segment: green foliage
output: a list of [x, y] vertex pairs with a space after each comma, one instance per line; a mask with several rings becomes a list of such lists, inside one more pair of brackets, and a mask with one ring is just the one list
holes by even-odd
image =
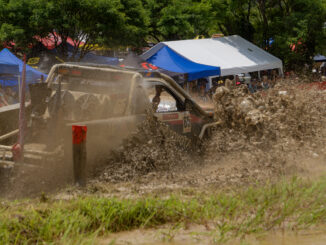
[[0, 3], [0, 23], [2, 23], [0, 27], [0, 39], [7, 42], [14, 41], [16, 45], [22, 47], [20, 48], [27, 49], [27, 44], [33, 42], [33, 35], [35, 35], [36, 31], [30, 24], [29, 18], [32, 14], [33, 8], [34, 3], [27, 0], [12, 0], [6, 1], [2, 0]]
[[[291, 0], [293, 1], [280, 1], [278, 5], [273, 5], [271, 0], [270, 5], [266, 7], [266, 14], [268, 21], [266, 39], [272, 38], [276, 41], [269, 50], [274, 54], [283, 59], [285, 64], [290, 68], [294, 68], [297, 66], [302, 67], [303, 64], [311, 62], [311, 58], [316, 52], [317, 47], [322, 47], [325, 34], [322, 28], [325, 20], [325, 5], [323, 5], [321, 1], [315, 0], [317, 1]], [[260, 41], [267, 43], [267, 40], [260, 36]], [[296, 45], [295, 49], [291, 50], [290, 45]], [[259, 27], [263, 28], [261, 23]]]
[[[95, 46], [118, 47], [123, 46], [142, 47], [147, 45], [147, 41], [155, 43], [168, 40], [191, 39], [200, 36], [208, 37], [214, 33], [222, 33], [226, 35], [237, 34], [267, 50], [282, 59], [287, 67], [292, 69], [311, 62], [311, 57], [318, 52], [326, 51], [324, 24], [326, 17], [326, 0], [304, 0], [109, 0], [0, 0], [0, 42], [16, 42], [16, 47], [27, 50], [30, 45], [36, 42], [35, 36], [45, 37], [54, 32], [58, 33], [62, 39], [63, 45], [58, 46], [58, 50], [65, 57], [69, 56], [66, 43], [69, 36], [76, 41], [72, 54], [72, 59], [81, 58]], [[86, 45], [80, 46], [80, 41], [84, 41]], [[296, 44], [294, 51], [290, 48]]]
[[326, 223], [326, 210], [324, 206], [326, 199], [326, 179], [310, 182], [294, 178], [290, 181], [286, 181], [259, 187], [255, 186], [244, 189], [214, 192], [209, 195], [195, 192], [188, 196], [177, 193], [168, 197], [159, 198], [147, 197], [135, 199], [126, 199], [104, 198], [94, 196], [80, 197], [70, 201], [49, 200], [45, 202], [34, 200], [28, 200], [17, 202], [8, 202], [4, 201], [0, 203], [0, 244], [47, 244], [51, 243], [60, 244], [75, 244], [84, 241], [93, 241], [98, 236], [102, 236], [110, 232], [117, 232], [139, 228], [159, 226], [163, 224], [176, 224], [173, 226], [178, 228], [180, 224], [199, 223], [204, 224], [211, 221], [216, 225], [212, 234], [215, 241], [222, 242], [235, 237], [243, 237], [250, 234], [262, 232], [277, 228], [296, 229], [303, 229], [311, 225]]
[[[0, 40], [7, 42], [14, 41], [18, 47], [26, 48], [31, 44], [36, 42], [35, 36], [41, 37], [45, 37], [51, 34], [57, 33], [62, 40], [62, 45], [57, 38], [56, 45], [58, 50], [64, 57], [68, 58], [67, 42], [69, 37], [76, 41], [73, 50], [71, 60], [80, 52], [80, 59], [96, 45], [106, 45], [112, 47], [120, 45], [129, 45], [138, 46], [144, 44], [144, 38], [147, 34], [147, 30], [148, 18], [140, 0], [33, 0], [16, 0], [4, 1], [0, 1], [0, 18], [1, 22], [0, 31]], [[81, 41], [85, 42], [85, 45], [81, 46]]]
[[199, 1], [185, 0], [181, 1], [175, 0], [166, 0], [160, 1], [148, 0], [144, 0], [144, 6], [147, 10], [150, 17], [149, 34], [154, 40], [156, 42], [167, 40], [192, 39], [198, 35], [208, 35], [212, 18], [210, 13], [211, 9], [211, 5], [205, 1]]

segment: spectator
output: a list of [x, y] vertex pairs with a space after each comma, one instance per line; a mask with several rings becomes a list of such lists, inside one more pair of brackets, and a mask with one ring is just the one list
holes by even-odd
[[156, 93], [153, 99], [152, 100], [152, 104], [153, 110], [155, 113], [158, 109], [159, 103], [160, 105], [161, 97], [160, 99], [161, 94], [163, 91], [163, 87], [159, 85], [158, 85], [156, 86], [155, 87]]
[[263, 76], [263, 80], [261, 85], [264, 90], [265, 90], [269, 89], [269, 85], [268, 78], [265, 74], [265, 76]]
[[256, 79], [253, 79], [252, 82], [252, 87], [253, 93], [256, 92], [257, 92], [258, 88], [257, 82], [258, 83]]
[[189, 81], [188, 84], [188, 93], [193, 97], [194, 96], [196, 92], [195, 90], [196, 84], [195, 86], [195, 81]]
[[218, 87], [223, 86], [224, 86], [224, 80], [221, 78], [218, 82]]
[[253, 84], [254, 80], [250, 81], [248, 81], [246, 82], [248, 89], [250, 92], [250, 93], [254, 93], [255, 91], [253, 87]]
[[274, 84], [277, 78], [277, 72], [275, 69], [273, 71], [272, 69], [271, 80]]
[[12, 104], [18, 103], [18, 99], [17, 101], [15, 94], [10, 87], [7, 87], [5, 90], [5, 96], [7, 102], [9, 102], [7, 103], [11, 105]]
[[235, 82], [236, 86], [242, 85], [241, 84], [241, 83], [238, 75], [236, 75], [235, 78]]
[[5, 94], [2, 88], [0, 86], [0, 107], [7, 106], [9, 105], [5, 97]]
[[208, 95], [207, 93], [209, 89], [208, 88], [208, 81], [204, 78], [202, 79], [200, 79], [200, 84], [199, 82], [200, 87], [199, 96], [202, 101], [206, 102], [208, 99]]
[[256, 91], [261, 90], [263, 89], [262, 84], [262, 82], [257, 80], [256, 83]]

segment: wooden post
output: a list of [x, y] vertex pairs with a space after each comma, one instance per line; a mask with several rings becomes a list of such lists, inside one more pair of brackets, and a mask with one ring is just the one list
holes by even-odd
[[85, 186], [86, 184], [86, 163], [87, 159], [86, 148], [86, 140], [87, 126], [82, 126], [74, 125], [72, 126], [73, 144], [73, 168], [75, 185], [76, 184], [80, 186]]

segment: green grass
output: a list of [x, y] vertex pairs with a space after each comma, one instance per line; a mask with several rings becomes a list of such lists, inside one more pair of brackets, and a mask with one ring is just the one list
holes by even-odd
[[293, 180], [281, 182], [260, 187], [250, 187], [246, 189], [236, 189], [212, 193], [210, 196], [198, 193], [185, 197], [180, 192], [163, 199], [148, 196], [137, 199], [125, 199], [103, 198], [97, 196], [83, 197], [68, 201], [38, 200], [27, 200], [11, 202], [4, 201], [0, 203], [0, 244], [92, 244], [98, 236], [102, 236], [111, 232], [117, 232], [140, 228], [156, 227], [165, 224], [213, 223], [215, 227], [214, 236], [216, 241], [223, 241], [233, 237], [243, 237], [249, 234], [262, 232], [277, 228], [286, 229], [301, 229], [311, 225], [326, 223], [326, 178], [313, 182], [294, 178]]

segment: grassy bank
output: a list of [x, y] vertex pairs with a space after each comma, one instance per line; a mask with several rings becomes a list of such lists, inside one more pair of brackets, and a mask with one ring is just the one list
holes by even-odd
[[164, 199], [148, 197], [131, 200], [110, 199], [93, 196], [89, 197], [80, 197], [71, 201], [35, 200], [29, 200], [10, 202], [2, 201], [0, 205], [0, 244], [23, 244], [50, 243], [61, 244], [91, 243], [97, 236], [101, 236], [111, 232], [116, 232], [140, 228], [154, 227], [169, 223], [187, 224], [192, 223], [204, 223], [209, 222], [215, 226], [216, 232], [216, 241], [222, 241], [232, 237], [243, 237], [244, 235], [261, 232], [275, 228], [289, 229], [299, 229], [315, 224], [326, 223], [326, 178], [313, 182], [305, 181], [293, 178], [293, 180], [263, 187], [254, 187], [240, 190], [224, 191], [213, 193], [209, 196], [199, 193], [186, 197], [179, 193]]

